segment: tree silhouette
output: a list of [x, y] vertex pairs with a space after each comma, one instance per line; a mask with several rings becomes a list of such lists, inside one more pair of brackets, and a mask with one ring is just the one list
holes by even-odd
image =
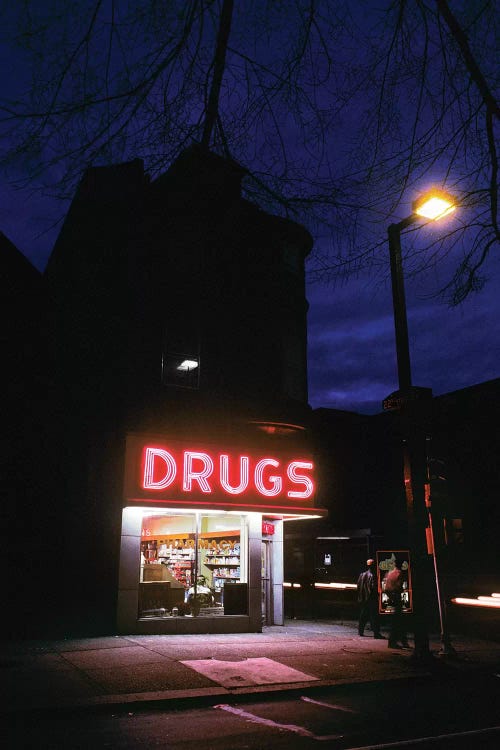
[[263, 207], [306, 223], [318, 241], [310, 266], [311, 277], [328, 281], [371, 265], [387, 268], [385, 227], [405, 214], [413, 197], [431, 182], [458, 194], [462, 209], [439, 233], [412, 233], [420, 239], [408, 245], [407, 273], [416, 273], [443, 258], [451, 258], [453, 271], [441, 291], [454, 304], [482, 286], [489, 256], [500, 237], [498, 222], [498, 158], [495, 134], [499, 113], [495, 90], [496, 72], [495, 2], [465, 2], [453, 12], [447, 0], [388, 0], [376, 11], [370, 2], [327, 1], [217, 0], [80, 0], [75, 3], [27, 1], [2, 11], [3, 26], [32, 76], [25, 90], [0, 98], [1, 161], [10, 176], [69, 198], [84, 168], [141, 156], [152, 177], [164, 171], [181, 150], [194, 141], [242, 163], [249, 171], [245, 184], [246, 195]]

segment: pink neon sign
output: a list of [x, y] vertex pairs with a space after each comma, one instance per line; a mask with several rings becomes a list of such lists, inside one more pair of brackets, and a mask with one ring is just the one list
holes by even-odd
[[231, 456], [226, 453], [213, 454], [203, 451], [175, 451], [155, 446], [144, 446], [143, 454], [142, 489], [154, 492], [179, 489], [186, 495], [193, 492], [206, 494], [225, 493], [234, 496], [243, 496], [248, 493], [257, 494], [266, 498], [283, 497], [306, 500], [313, 496], [315, 486], [311, 474], [314, 469], [313, 461], [295, 460], [287, 460], [266, 456], [257, 458], [244, 455]]

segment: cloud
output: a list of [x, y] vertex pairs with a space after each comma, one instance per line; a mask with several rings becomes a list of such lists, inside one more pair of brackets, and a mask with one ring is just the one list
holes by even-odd
[[[313, 407], [329, 407], [369, 414], [381, 412], [383, 399], [398, 387], [393, 311], [390, 285], [372, 282], [366, 276], [339, 287], [309, 285], [307, 290], [310, 307], [308, 321], [309, 401]], [[407, 305], [413, 384], [432, 388], [435, 395], [453, 391], [500, 376], [500, 278], [492, 274], [484, 289], [467, 300], [460, 307], [450, 308], [442, 300], [430, 296], [435, 290], [436, 278], [407, 283]]]

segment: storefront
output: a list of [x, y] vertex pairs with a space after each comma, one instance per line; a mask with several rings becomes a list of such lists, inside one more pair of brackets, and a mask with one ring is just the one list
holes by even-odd
[[283, 523], [295, 520], [325, 516], [325, 511], [315, 507], [316, 483], [314, 458], [290, 447], [268, 450], [268, 446], [229, 446], [197, 440], [195, 445], [166, 437], [133, 434], [127, 437], [121, 539], [117, 622], [119, 633], [259, 632], [264, 624], [283, 624]]

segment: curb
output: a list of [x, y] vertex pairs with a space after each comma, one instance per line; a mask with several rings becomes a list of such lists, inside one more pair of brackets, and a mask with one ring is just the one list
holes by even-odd
[[[135, 712], [157, 709], [161, 706], [166, 707], [171, 706], [173, 710], [184, 710], [199, 706], [213, 706], [220, 702], [241, 703], [255, 698], [259, 696], [268, 700], [277, 699], [284, 693], [288, 696], [314, 693], [337, 687], [371, 685], [374, 689], [388, 682], [396, 682], [409, 684], [419, 680], [428, 680], [434, 677], [432, 671], [423, 671], [414, 675], [379, 677], [375, 680], [364, 678], [355, 679], [319, 680], [312, 682], [280, 684], [229, 689], [222, 687], [159, 691], [157, 692], [105, 695], [79, 701], [46, 705], [24, 705], [0, 710], [0, 714], [4, 719], [15, 718], [27, 713], [34, 716], [42, 714], [45, 716], [63, 713], [67, 715], [89, 712], [103, 712], [111, 710]], [[450, 674], [450, 680], [457, 676]]]

